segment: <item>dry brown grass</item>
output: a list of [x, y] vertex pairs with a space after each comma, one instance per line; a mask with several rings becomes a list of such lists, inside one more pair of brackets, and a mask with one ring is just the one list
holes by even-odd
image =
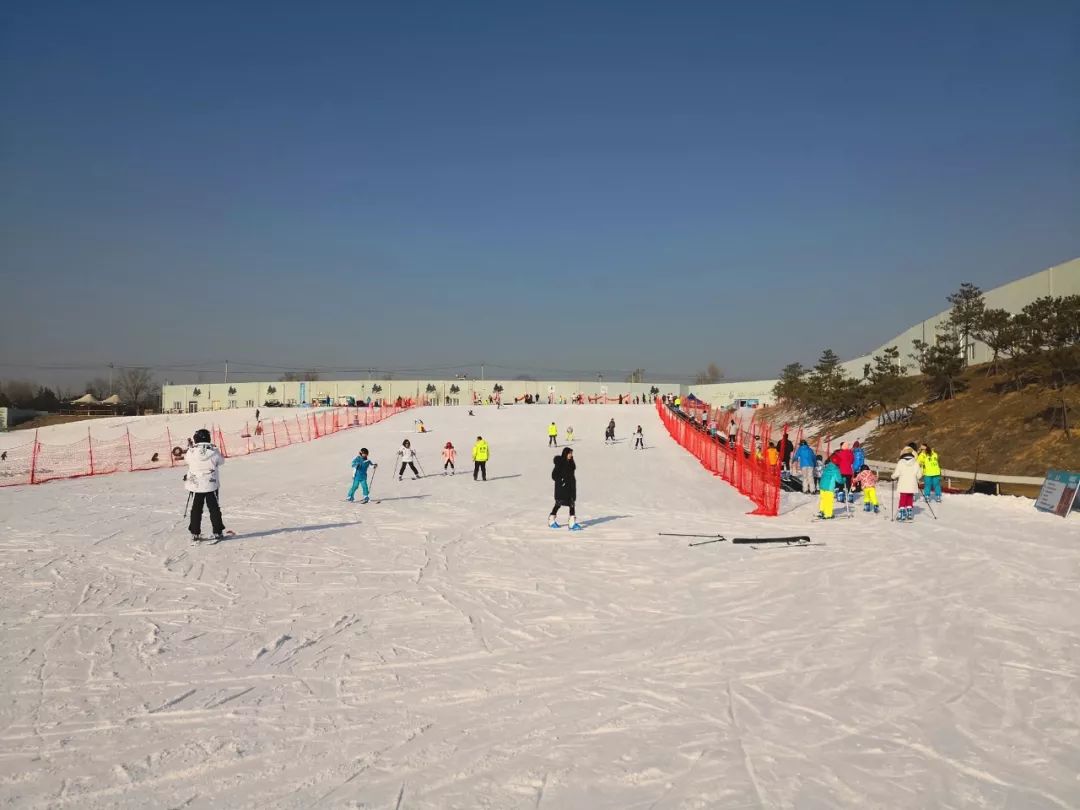
[[[903, 446], [910, 441], [928, 443], [940, 453], [942, 467], [993, 474], [1042, 476], [1050, 468], [1080, 470], [1080, 430], [1074, 429], [1070, 441], [1060, 428], [1052, 428], [1048, 416], [1056, 401], [1053, 393], [1031, 385], [1021, 391], [1003, 390], [1003, 378], [986, 378], [985, 367], [975, 367], [967, 373], [969, 388], [952, 400], [919, 406], [910, 424], [880, 427], [865, 443], [868, 457], [884, 460], [897, 459]], [[1071, 404], [1077, 401], [1080, 390], [1075, 385], [1066, 395]], [[1074, 405], [1069, 416], [1076, 418], [1077, 412]]]

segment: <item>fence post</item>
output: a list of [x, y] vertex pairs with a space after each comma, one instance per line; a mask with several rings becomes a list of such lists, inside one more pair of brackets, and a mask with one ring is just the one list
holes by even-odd
[[167, 454], [169, 458], [170, 462], [170, 467], [175, 466], [175, 459], [172, 452], [173, 446], [171, 438], [171, 431], [168, 425], [166, 426], [168, 447], [167, 448], [168, 452]]
[[126, 428], [126, 435], [128, 448], [129, 458], [129, 471], [134, 471], [133, 458], [131, 443], [130, 432], [129, 428]]
[[94, 468], [92, 444], [92, 440], [89, 425], [87, 429], [88, 437], [88, 445], [89, 467], [89, 473], [91, 476], [94, 475]]
[[[278, 446], [276, 430], [276, 423], [273, 421], [271, 422], [274, 440], [274, 448], [276, 449]], [[265, 431], [264, 433], [264, 450], [265, 448]]]
[[303, 431], [300, 423], [298, 414], [294, 414], [296, 421], [301, 442], [304, 441]]
[[34, 441], [34, 446], [32, 451], [32, 455], [30, 477], [30, 484], [36, 484], [36, 465], [39, 449], [38, 434], [38, 430], [35, 428]]

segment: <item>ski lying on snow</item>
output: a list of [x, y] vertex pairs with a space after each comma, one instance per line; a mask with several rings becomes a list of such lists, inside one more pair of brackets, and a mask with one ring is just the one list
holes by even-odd
[[813, 542], [806, 542], [802, 543], [795, 543], [783, 545], [775, 545], [765, 546], [749, 545], [754, 550], [777, 550], [815, 546], [824, 546], [828, 544], [821, 542], [815, 543]]
[[775, 537], [749, 538], [732, 538], [732, 544], [765, 544], [769, 543], [788, 544], [810, 544], [811, 538], [807, 535], [796, 535], [798, 536]]

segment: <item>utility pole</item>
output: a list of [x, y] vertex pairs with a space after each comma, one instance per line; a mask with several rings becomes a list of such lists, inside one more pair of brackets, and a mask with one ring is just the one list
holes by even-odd
[[111, 396], [114, 392], [113, 391], [113, 375], [114, 363], [110, 362], [109, 365], [110, 370], [109, 375], [109, 391], [107, 396]]
[[228, 362], [226, 359], [225, 364], [224, 381], [227, 385], [228, 379]]
[[483, 382], [485, 379], [484, 369], [484, 365], [482, 362], [481, 367], [481, 381]]

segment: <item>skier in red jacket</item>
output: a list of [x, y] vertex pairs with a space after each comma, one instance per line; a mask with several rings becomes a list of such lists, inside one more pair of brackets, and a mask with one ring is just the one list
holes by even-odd
[[840, 449], [835, 452], [834, 457], [835, 462], [843, 478], [843, 488], [839, 493], [837, 498], [839, 502], [844, 502], [846, 498], [846, 493], [850, 491], [854, 474], [854, 452], [846, 442], [841, 442]]

